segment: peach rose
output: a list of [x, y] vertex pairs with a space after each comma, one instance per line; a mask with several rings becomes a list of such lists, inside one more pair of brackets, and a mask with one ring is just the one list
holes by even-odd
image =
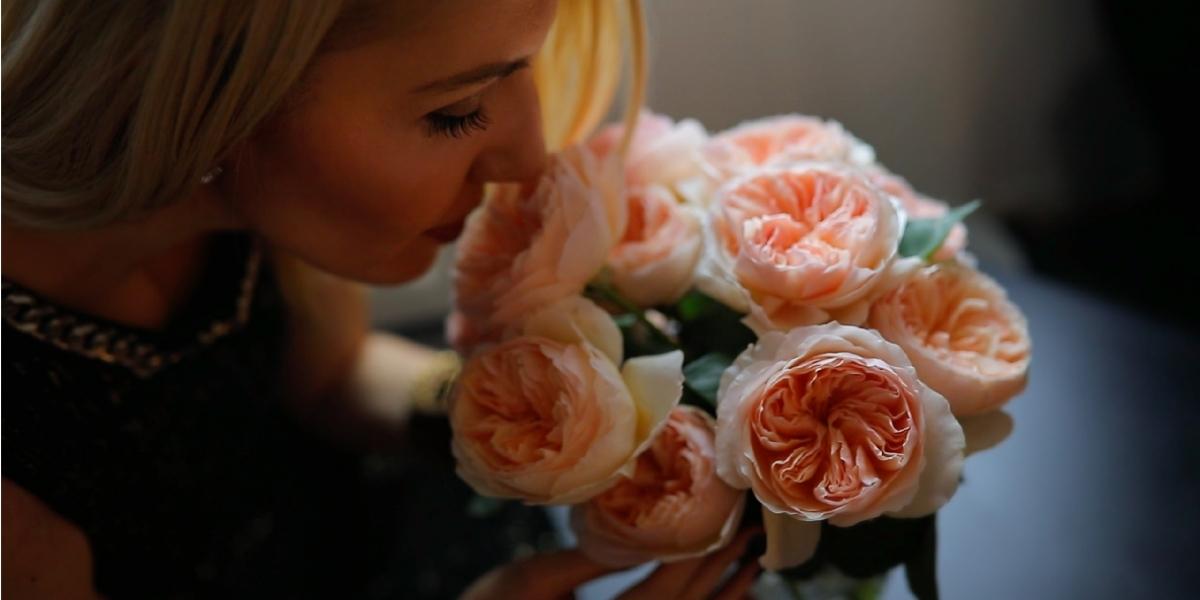
[[[943, 217], [950, 209], [946, 203], [917, 194], [905, 179], [889, 172], [881, 167], [875, 166], [865, 169], [868, 176], [873, 183], [897, 199], [909, 219], [926, 219]], [[932, 257], [934, 261], [946, 261], [954, 259], [967, 247], [967, 227], [961, 222], [954, 225], [946, 239]]]
[[699, 217], [692, 207], [679, 204], [671, 192], [660, 186], [649, 186], [630, 191], [628, 198], [628, 219], [625, 233], [613, 250], [608, 262], [612, 276], [612, 282], [621, 293], [640, 306], [651, 306], [673, 302], [686, 293], [692, 283], [694, 270], [702, 249], [702, 235]]
[[948, 399], [955, 414], [961, 417], [987, 412], [1000, 406], [1025, 388], [1031, 356], [1031, 342], [1025, 317], [1007, 297], [1002, 287], [988, 277], [966, 266], [953, 263], [940, 263], [920, 269], [906, 283], [875, 303], [871, 311], [870, 324], [886, 338], [902, 347], [916, 367], [921, 379]]
[[847, 132], [838, 122], [800, 115], [781, 115], [749, 121], [717, 135], [704, 147], [703, 154], [712, 175], [723, 180], [752, 168], [812, 160], [841, 162], [859, 166], [874, 163], [874, 149]]
[[449, 402], [449, 417], [453, 432], [452, 446], [459, 476], [482, 495], [521, 499], [530, 504], [571, 504], [588, 500], [634, 470], [637, 456], [648, 447], [678, 402], [682, 391], [682, 354], [677, 351], [661, 355], [633, 358], [621, 364], [621, 333], [609, 315], [586, 299], [572, 296], [531, 314], [517, 335], [497, 345], [482, 347], [466, 364]]
[[[643, 109], [638, 117], [625, 161], [626, 184], [631, 187], [658, 185], [674, 188], [678, 184], [703, 175], [700, 151], [707, 140], [707, 132], [698, 122], [688, 119], [675, 123], [668, 117]], [[616, 151], [624, 134], [624, 125], [614, 124], [602, 129], [587, 142], [587, 147], [599, 157], [608, 157]]]
[[866, 318], [870, 302], [889, 289], [920, 263], [914, 259], [897, 259], [897, 249], [904, 221], [891, 199], [852, 168], [832, 163], [799, 163], [788, 167], [764, 169], [731, 182], [724, 188], [709, 215], [709, 243], [696, 279], [702, 291], [749, 315], [748, 324], [758, 332], [833, 321], [860, 325]]
[[768, 544], [762, 563], [770, 570], [793, 566], [807, 560], [815, 550], [823, 519], [837, 526], [849, 526], [883, 515], [914, 517], [936, 512], [957, 490], [965, 446], [964, 435], [945, 398], [922, 383], [902, 350], [873, 331], [835, 324], [766, 333], [724, 373], [718, 390], [717, 467], [719, 475], [733, 487], [752, 490], [763, 505]]
[[508, 185], [496, 190], [468, 220], [458, 247], [454, 273], [455, 312], [448, 323], [448, 336], [455, 347], [464, 353], [481, 342], [497, 340], [501, 330], [516, 323], [533, 309], [576, 294], [597, 274], [625, 229], [626, 205], [619, 167], [615, 160], [599, 161], [586, 150], [576, 147], [556, 155], [535, 188]]
[[639, 457], [635, 472], [587, 503], [575, 506], [571, 513], [571, 525], [585, 554], [601, 563], [618, 567], [630, 566], [653, 560], [668, 562], [706, 554], [727, 545], [736, 532], [744, 507], [745, 493], [730, 487], [717, 476], [715, 468], [714, 420], [706, 413], [696, 408], [680, 406], [673, 410], [664, 429], [658, 434], [650, 448]]

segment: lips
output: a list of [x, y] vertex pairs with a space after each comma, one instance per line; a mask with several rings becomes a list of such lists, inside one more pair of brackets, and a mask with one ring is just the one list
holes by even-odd
[[453, 205], [458, 208], [449, 213], [456, 216], [453, 220], [425, 231], [424, 235], [443, 243], [450, 243], [457, 239], [461, 234], [465, 226], [465, 222], [469, 215], [483, 200], [483, 187], [476, 184], [469, 184], [461, 191], [457, 202]]

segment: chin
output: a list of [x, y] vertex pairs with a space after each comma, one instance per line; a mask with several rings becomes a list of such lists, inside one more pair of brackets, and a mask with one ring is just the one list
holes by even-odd
[[379, 262], [361, 279], [362, 283], [381, 286], [391, 286], [403, 284], [418, 279], [429, 271], [436, 261], [440, 247], [435, 241], [418, 240], [405, 246], [393, 255]]

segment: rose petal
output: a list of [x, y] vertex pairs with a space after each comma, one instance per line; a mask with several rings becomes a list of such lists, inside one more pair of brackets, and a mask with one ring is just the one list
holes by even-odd
[[704, 149], [707, 170], [715, 177], [722, 178], [759, 166], [773, 164], [785, 164], [801, 160], [828, 160], [863, 166], [874, 163], [874, 149], [851, 134], [838, 122], [802, 115], [789, 114], [763, 118], [741, 124], [715, 136]]
[[[765, 334], [756, 344], [757, 352], [743, 351], [722, 375], [718, 389], [718, 425], [716, 437], [717, 456], [730, 458], [717, 463], [718, 475], [730, 486], [740, 489], [751, 488], [756, 464], [749, 443], [749, 403], [745, 402], [747, 390], [758, 389], [780, 367], [771, 360], [759, 360], [760, 357], [774, 357], [786, 339], [784, 333], [773, 331]], [[778, 511], [784, 508], [775, 507]]]
[[622, 369], [621, 374], [638, 410], [637, 436], [643, 445], [647, 444], [664, 424], [669, 413], [678, 403], [681, 397], [684, 378], [682, 371], [683, 353], [677, 350], [658, 355], [637, 357], [627, 360]]
[[820, 538], [821, 522], [804, 521], [782, 514], [778, 514], [764, 507], [762, 513], [767, 545], [765, 553], [759, 560], [761, 566], [765, 569], [775, 571], [800, 565], [810, 559], [815, 554]]
[[634, 475], [621, 481], [587, 503], [574, 506], [571, 511], [571, 526], [578, 539], [579, 547], [587, 556], [600, 563], [617, 567], [630, 566], [653, 560], [670, 562], [703, 555], [727, 545], [736, 534], [746, 499], [746, 493], [726, 486], [713, 472], [713, 431], [715, 423], [710, 415], [695, 407], [679, 406], [672, 411], [663, 430], [656, 436], [653, 444], [639, 456]]
[[[918, 512], [945, 502], [956, 488], [965, 441], [945, 399], [922, 383], [901, 348], [868, 329], [832, 324], [768, 333], [739, 357], [723, 376], [718, 395], [718, 474], [734, 488], [752, 488], [761, 504], [769, 510], [810, 520], [828, 519], [832, 525], [847, 526], [909, 507]], [[783, 381], [825, 371], [816, 381], [865, 381], [848, 374], [858, 372], [881, 378], [879, 388], [880, 400], [904, 402], [885, 413], [857, 412], [863, 421], [845, 420], [835, 429], [811, 429], [800, 405], [786, 405], [788, 394], [805, 394], [804, 388], [785, 388]], [[859, 490], [840, 499], [827, 485], [818, 496], [814, 477], [840, 477], [846, 473], [825, 472], [806, 455], [808, 447], [787, 447], [788, 438], [778, 436], [794, 427], [820, 451], [831, 451], [837, 443], [840, 452], [857, 452], [838, 455], [839, 465], [856, 465], [858, 481], [848, 482]], [[892, 436], [886, 456], [872, 450], [879, 436]], [[855, 449], [844, 445], [845, 435], [858, 436]], [[778, 451], [788, 452], [786, 462], [771, 453]], [[823, 441], [822, 430], [836, 436]]]
[[518, 498], [529, 504], [569, 504], [583, 501], [603, 491], [619, 477], [624, 466], [637, 459], [639, 410], [613, 360], [589, 344], [568, 344], [542, 337], [520, 336], [481, 350], [467, 363], [449, 403], [449, 417], [454, 434], [451, 444], [459, 475], [478, 492], [487, 496]]
[[501, 340], [506, 330], [519, 329], [521, 322], [533, 311], [561, 299], [579, 294], [602, 267], [625, 226], [626, 211], [623, 180], [617, 158], [599, 162], [584, 148], [572, 147], [554, 156], [537, 184], [496, 186], [485, 201], [468, 219], [458, 247], [454, 271], [455, 316], [449, 329], [451, 343], [462, 353], [468, 353], [477, 345]]
[[996, 410], [984, 414], [961, 418], [960, 423], [963, 430], [966, 442], [965, 454], [969, 455], [992, 448], [1002, 442], [1010, 436], [1014, 428], [1014, 420], [1009, 414], [1001, 410]]
[[621, 331], [609, 314], [586, 298], [573, 296], [559, 301], [530, 315], [523, 327], [523, 334], [548, 338], [564, 343], [590, 343], [610, 358], [617, 365], [621, 364], [623, 352]]
[[[724, 185], [708, 214], [705, 255], [697, 275], [697, 287], [748, 314], [747, 324], [758, 333], [773, 329], [783, 330], [835, 320], [844, 324], [860, 324], [867, 319], [870, 303], [899, 283], [912, 267], [911, 261], [896, 260], [897, 248], [905, 220], [893, 198], [870, 183], [861, 173], [841, 163], [802, 162], [750, 171]], [[748, 296], [749, 301], [739, 302], [739, 295]]]
[[[698, 121], [687, 119], [674, 123], [671, 118], [643, 109], [638, 116], [625, 158], [625, 182], [632, 186], [656, 184], [673, 187], [678, 183], [703, 176], [701, 148], [708, 140], [708, 133]], [[618, 146], [624, 137], [625, 129], [621, 123], [604, 127], [586, 143], [587, 147], [596, 155], [603, 158], [615, 155]]]
[[1031, 358], [1031, 343], [1026, 319], [1017, 306], [1009, 300], [1003, 288], [989, 277], [960, 262], [937, 263], [915, 271], [901, 286], [876, 301], [871, 310], [870, 325], [891, 341], [903, 347], [924, 382], [947, 398], [956, 415], [964, 417], [992, 411], [1022, 391], [1026, 386]]
[[733, 263], [730, 255], [721, 249], [716, 235], [713, 211], [707, 211], [702, 215], [703, 249], [696, 270], [694, 283], [699, 290], [737, 312], [746, 313], [751, 309], [751, 299], [747, 291], [741, 286], [733, 272]]
[[610, 254], [608, 265], [611, 270], [613, 283], [624, 296], [639, 306], [651, 306], [673, 303], [685, 294], [691, 285], [694, 271], [702, 249], [699, 212], [692, 207], [680, 204], [674, 194], [660, 185], [631, 190], [628, 195], [629, 219], [626, 231]]
[[906, 507], [890, 514], [897, 517], [912, 518], [928, 515], [939, 509], [954, 495], [960, 482], [964, 456], [965, 441], [963, 430], [953, 415], [948, 402], [940, 395], [927, 388], [921, 395], [925, 419], [924, 444], [924, 463], [916, 495]]

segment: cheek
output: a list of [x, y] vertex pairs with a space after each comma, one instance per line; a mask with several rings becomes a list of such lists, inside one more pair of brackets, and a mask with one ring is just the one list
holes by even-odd
[[292, 127], [261, 136], [250, 143], [236, 166], [234, 198], [251, 227], [271, 242], [326, 270], [356, 280], [378, 283], [396, 283], [420, 275], [435, 258], [439, 243], [421, 234], [468, 210], [478, 197], [478, 187], [464, 184], [471, 160], [471, 154], [427, 139], [418, 131], [404, 135], [387, 136], [381, 128], [342, 118], [324, 128], [309, 118], [306, 128]]
[[294, 181], [302, 186], [314, 209], [326, 217], [355, 227], [396, 238], [408, 238], [418, 234], [436, 223], [461, 194], [470, 162], [469, 157], [459, 157], [413, 136], [389, 135], [383, 129], [343, 122], [332, 126], [329, 135], [321, 135], [320, 130], [309, 130], [292, 137], [284, 150]]

